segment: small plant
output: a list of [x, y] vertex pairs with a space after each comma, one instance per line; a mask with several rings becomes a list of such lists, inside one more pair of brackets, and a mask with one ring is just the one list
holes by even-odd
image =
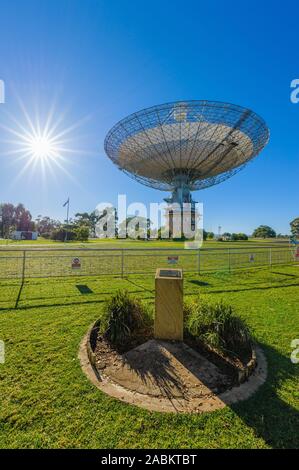
[[238, 316], [235, 313], [232, 306], [221, 301], [214, 303], [207, 301], [200, 297], [195, 301], [187, 303], [184, 307], [185, 319], [185, 327], [187, 331], [191, 336], [212, 348], [227, 352], [239, 356], [241, 352], [250, 350], [252, 341], [249, 329], [245, 322]]
[[149, 317], [148, 312], [139, 300], [129, 295], [128, 291], [122, 290], [113, 295], [106, 303], [100, 329], [102, 334], [114, 344], [121, 345], [127, 342], [134, 333], [145, 328], [149, 323]]

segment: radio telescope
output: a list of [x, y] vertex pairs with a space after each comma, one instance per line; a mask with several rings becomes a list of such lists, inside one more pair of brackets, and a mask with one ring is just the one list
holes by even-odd
[[108, 157], [124, 172], [144, 185], [172, 193], [171, 197], [164, 200], [169, 203], [193, 203], [191, 191], [203, 189], [222, 182], [239, 171], [264, 148], [269, 139], [269, 131], [263, 119], [249, 109], [226, 103], [210, 101], [185, 101], [169, 103], [151, 107], [132, 114], [118, 122], [107, 134], [104, 145]]

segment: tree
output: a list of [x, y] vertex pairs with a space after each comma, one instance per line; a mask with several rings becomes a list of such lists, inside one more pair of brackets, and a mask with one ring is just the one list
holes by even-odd
[[275, 238], [276, 236], [276, 232], [270, 227], [266, 225], [260, 225], [259, 227], [255, 229], [252, 235], [253, 237], [258, 238]]
[[295, 238], [299, 238], [299, 216], [292, 221], [290, 223], [292, 236]]
[[90, 230], [88, 226], [81, 225], [81, 226], [75, 228], [74, 231], [76, 240], [83, 242], [89, 241], [88, 240], [89, 236], [89, 232]]
[[248, 236], [244, 233], [232, 233], [230, 238], [232, 241], [247, 240], [248, 240]]
[[240, 232], [242, 233], [237, 233], [237, 239], [240, 240], [248, 240], [248, 238], [247, 234]]
[[289, 235], [285, 234], [278, 233], [276, 236], [276, 238], [281, 239], [289, 239], [290, 237]]
[[1, 237], [4, 238], [9, 238], [9, 235], [12, 227], [16, 228], [15, 227], [15, 208], [13, 204], [9, 203], [4, 203], [0, 205], [0, 223]]
[[35, 229], [35, 225], [32, 219], [31, 213], [25, 208], [23, 204], [19, 204], [16, 206], [10, 203], [4, 203], [0, 205], [0, 233], [3, 238], [9, 238], [10, 234], [15, 230], [22, 231], [32, 231]]
[[32, 231], [35, 229], [35, 225], [32, 219], [31, 213], [25, 208], [23, 204], [19, 203], [15, 208], [15, 220], [16, 230], [21, 231]]
[[80, 226], [90, 226], [91, 224], [90, 218], [90, 214], [86, 212], [82, 213], [76, 213], [75, 216], [75, 224], [76, 224]]
[[214, 235], [215, 237], [214, 233], [215, 232], [207, 232], [207, 239], [214, 239]]
[[104, 238], [113, 238], [118, 235], [118, 227], [117, 229], [118, 218], [117, 209], [111, 206], [108, 206], [103, 209], [97, 209], [91, 213], [89, 217], [90, 221], [91, 232], [93, 237]]
[[157, 231], [157, 237], [159, 240], [162, 239], [162, 233], [165, 228], [164, 225], [163, 227], [159, 227]]
[[47, 235], [46, 236], [47, 239], [49, 235], [52, 231], [61, 226], [60, 222], [56, 220], [54, 220], [47, 216], [38, 215], [37, 219], [35, 220], [36, 230], [38, 231], [39, 235], [43, 236]]
[[152, 223], [149, 218], [144, 217], [136, 215], [131, 215], [133, 216], [129, 216], [119, 224], [119, 230], [122, 234], [126, 232], [126, 237], [139, 239], [142, 238], [149, 238], [150, 234], [150, 228]]

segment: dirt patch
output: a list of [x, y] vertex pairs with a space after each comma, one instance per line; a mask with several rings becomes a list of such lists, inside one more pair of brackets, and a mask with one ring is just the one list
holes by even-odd
[[221, 361], [217, 365], [184, 342], [176, 342], [160, 341], [152, 339], [141, 344], [137, 344], [133, 349], [123, 352], [118, 351], [104, 338], [99, 336], [93, 348], [90, 347], [91, 330], [82, 342], [79, 355], [83, 369], [90, 379], [104, 392], [123, 401], [156, 411], [189, 412], [210, 411], [221, 408], [231, 403], [248, 398], [264, 381], [266, 377], [266, 361], [261, 351], [257, 348], [257, 358], [258, 364], [247, 381], [241, 385], [236, 386], [236, 375], [229, 372], [230, 366], [221, 367]]
[[136, 392], [159, 398], [172, 397], [188, 399], [226, 390], [231, 384], [230, 378], [226, 376], [213, 364], [183, 343], [160, 341], [152, 339], [128, 352], [122, 355], [115, 354], [110, 356], [110, 363], [101, 371], [108, 379], [132, 392]]

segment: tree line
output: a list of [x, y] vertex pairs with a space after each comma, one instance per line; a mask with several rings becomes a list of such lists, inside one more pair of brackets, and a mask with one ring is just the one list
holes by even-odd
[[5, 239], [12, 238], [15, 231], [28, 232], [38, 232], [38, 235], [48, 239], [58, 240], [62, 241], [66, 239], [73, 240], [87, 240], [90, 234], [89, 221], [88, 224], [80, 214], [74, 220], [70, 220], [68, 224], [59, 221], [46, 216], [38, 215], [36, 219], [34, 220], [29, 210], [21, 203], [15, 206], [11, 203], [0, 203], [0, 237]]
[[[116, 237], [118, 234], [118, 229], [124, 225], [128, 227], [134, 216], [130, 216], [118, 226], [118, 219], [116, 209], [110, 208], [105, 209], [101, 212], [95, 211], [90, 212], [76, 213], [74, 219], [70, 219], [68, 223], [53, 219], [48, 216], [38, 215], [36, 219], [33, 218], [30, 212], [24, 205], [20, 203], [15, 206], [11, 203], [0, 203], [0, 238], [12, 238], [14, 231], [37, 231], [39, 236], [49, 239], [60, 241], [70, 240], [86, 241], [90, 237], [96, 237], [97, 224], [100, 222], [101, 218], [105, 217], [104, 230], [110, 215], [114, 219]], [[225, 241], [248, 240], [248, 235], [244, 233], [234, 233], [224, 232], [220, 237], [211, 232], [203, 230], [203, 240], [216, 238]], [[274, 229], [266, 225], [261, 225], [253, 231], [252, 237], [257, 238], [289, 238], [290, 235], [277, 234]], [[295, 239], [299, 238], [299, 216], [290, 222], [291, 236]], [[146, 219], [147, 234], [149, 238], [149, 231], [151, 224], [150, 220]], [[156, 231], [159, 239], [161, 236], [161, 227]]]

